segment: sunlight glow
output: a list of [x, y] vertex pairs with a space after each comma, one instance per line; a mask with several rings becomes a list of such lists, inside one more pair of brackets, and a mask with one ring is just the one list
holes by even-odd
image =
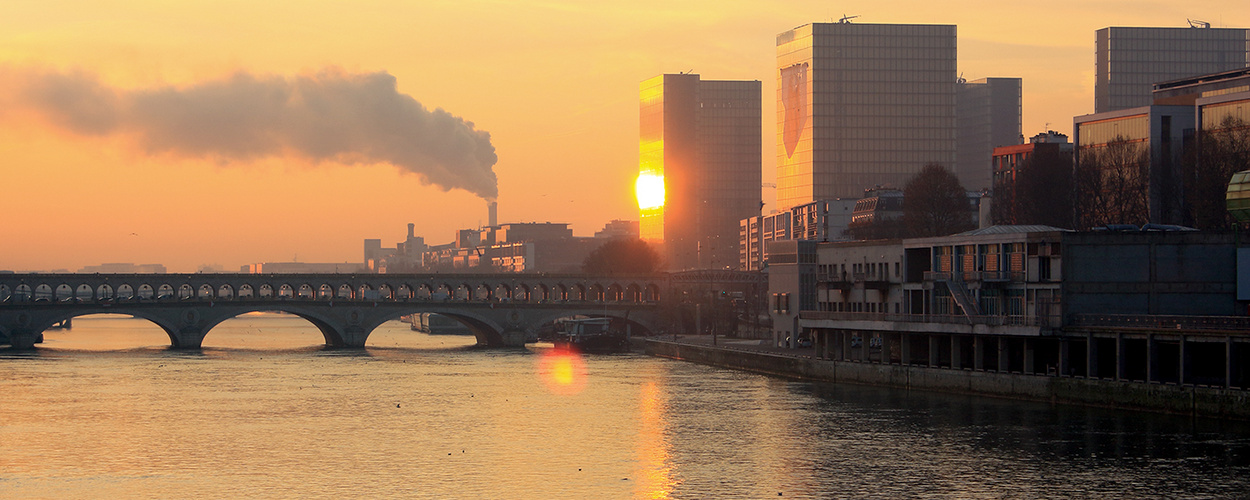
[[586, 384], [586, 371], [581, 355], [576, 352], [552, 349], [542, 354], [538, 361], [537, 374], [549, 391], [558, 395], [573, 395], [581, 392]]
[[665, 200], [665, 188], [663, 176], [649, 173], [640, 173], [635, 184], [636, 195], [639, 207], [642, 210], [656, 209], [664, 206]]

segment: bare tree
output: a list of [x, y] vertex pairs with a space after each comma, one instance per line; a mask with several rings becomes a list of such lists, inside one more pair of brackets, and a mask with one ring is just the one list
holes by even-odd
[[904, 188], [903, 211], [903, 221], [912, 237], [942, 236], [973, 229], [972, 214], [966, 191], [960, 184], [956, 176], [939, 164], [929, 164], [924, 167], [921, 172], [911, 179]]
[[1076, 219], [1080, 228], [1085, 228], [1124, 223], [1141, 224], [1149, 221], [1149, 152], [1143, 143], [1118, 136], [1105, 146], [1086, 149], [1080, 152], [1080, 163], [1075, 174], [1076, 190]]
[[1224, 118], [1218, 127], [1209, 132], [1204, 131], [1197, 148], [1196, 154], [1187, 155], [1182, 166], [1186, 224], [1204, 230], [1216, 230], [1228, 228], [1233, 220], [1226, 208], [1225, 195], [1232, 173], [1250, 168], [1250, 124], [1232, 116]]
[[1044, 149], [1037, 152], [1027, 160], [1018, 175], [1014, 203], [1016, 213], [1018, 217], [1017, 224], [1037, 224], [1065, 228], [1072, 227], [1073, 217], [1073, 207], [1072, 190], [1073, 185], [1072, 158], [1071, 153], [1050, 149]]

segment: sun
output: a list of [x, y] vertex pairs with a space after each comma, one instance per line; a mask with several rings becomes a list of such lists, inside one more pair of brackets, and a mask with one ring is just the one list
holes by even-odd
[[665, 200], [665, 188], [663, 176], [649, 173], [641, 173], [638, 177], [635, 185], [636, 195], [639, 207], [642, 210], [656, 209], [664, 206]]

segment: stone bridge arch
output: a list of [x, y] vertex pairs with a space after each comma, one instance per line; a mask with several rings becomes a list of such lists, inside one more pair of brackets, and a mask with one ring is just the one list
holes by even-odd
[[454, 319], [474, 333], [479, 345], [486, 346], [498, 346], [509, 345], [507, 337], [509, 332], [505, 331], [505, 326], [485, 315], [461, 308], [414, 305], [410, 308], [400, 309], [392, 309], [387, 313], [371, 317], [362, 327], [364, 334], [358, 344], [363, 347], [369, 335], [384, 323], [398, 319], [402, 316], [410, 314], [431, 313]]

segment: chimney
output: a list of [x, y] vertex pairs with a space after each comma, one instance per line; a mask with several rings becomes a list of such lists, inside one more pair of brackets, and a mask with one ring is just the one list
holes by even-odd
[[498, 225], [497, 214], [497, 202], [491, 200], [488, 204], [488, 226], [494, 227]]
[[407, 234], [407, 238], [410, 240], [414, 238], [415, 234], [415, 224], [413, 223], [408, 223], [407, 227], [408, 231]]

